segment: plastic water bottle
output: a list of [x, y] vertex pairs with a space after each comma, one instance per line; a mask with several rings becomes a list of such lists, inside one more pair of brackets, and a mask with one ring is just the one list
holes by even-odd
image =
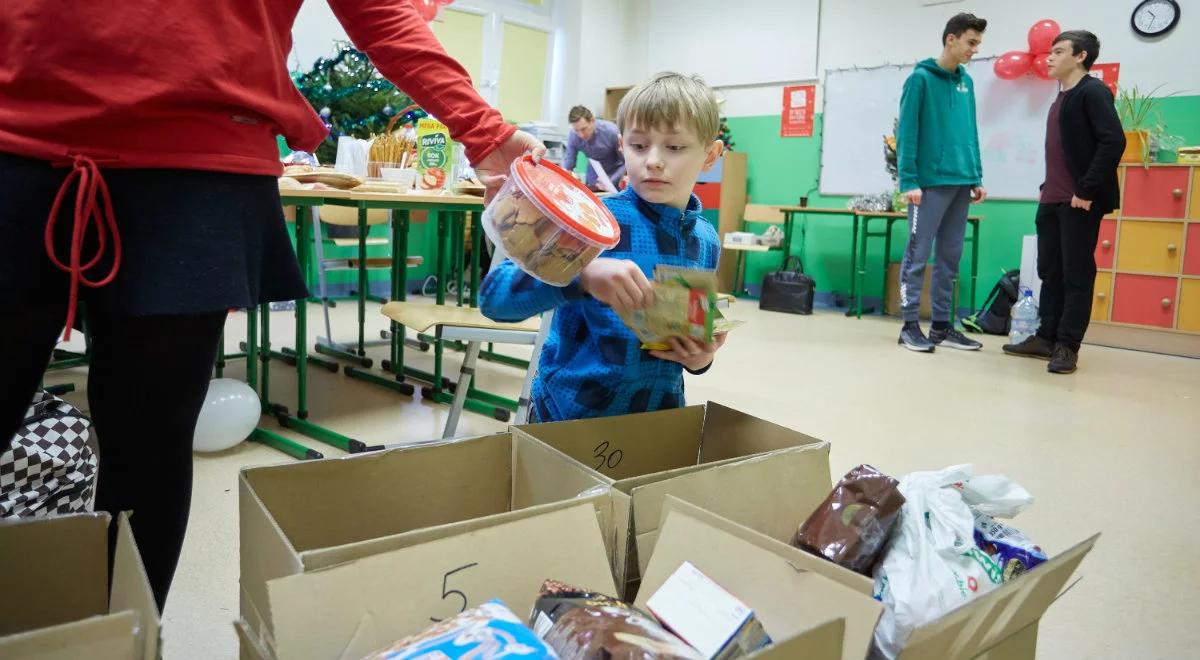
[[1032, 290], [1027, 287], [1022, 289], [1022, 297], [1011, 309], [1010, 342], [1013, 344], [1019, 344], [1036, 333], [1040, 325], [1038, 306], [1033, 297]]

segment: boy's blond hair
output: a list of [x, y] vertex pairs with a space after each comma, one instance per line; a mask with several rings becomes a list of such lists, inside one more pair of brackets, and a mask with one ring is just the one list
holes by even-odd
[[630, 90], [618, 105], [617, 122], [622, 135], [628, 127], [669, 129], [677, 125], [688, 127], [698, 136], [703, 145], [716, 139], [720, 129], [720, 119], [717, 101], [711, 88], [697, 75], [687, 76], [673, 72], [661, 72]]

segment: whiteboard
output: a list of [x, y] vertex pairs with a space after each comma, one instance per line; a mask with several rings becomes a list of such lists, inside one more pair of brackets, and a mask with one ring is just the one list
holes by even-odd
[[[885, 168], [882, 136], [891, 135], [903, 86], [914, 65], [875, 68], [827, 71], [825, 83], [820, 189], [822, 194], [841, 195], [872, 194], [890, 191], [894, 186]], [[998, 80], [993, 71], [993, 58], [972, 61], [966, 68], [974, 81], [984, 186], [992, 198], [1034, 200], [1044, 179], [1044, 147], [1047, 113], [1058, 91], [1057, 83], [1028, 77], [1012, 81]]]
[[715, 87], [795, 81], [815, 78], [819, 19], [819, 0], [740, 0], [733, 4], [726, 0], [653, 0], [649, 5], [647, 60], [650, 74], [665, 70], [701, 75], [709, 85]]

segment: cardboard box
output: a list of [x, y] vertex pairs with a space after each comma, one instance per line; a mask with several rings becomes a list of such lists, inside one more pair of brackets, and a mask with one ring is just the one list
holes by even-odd
[[521, 618], [529, 616], [544, 579], [551, 578], [610, 594], [614, 588], [601, 525], [591, 504], [584, 502], [548, 511], [532, 509], [519, 512], [503, 523], [364, 558], [328, 568], [271, 580], [267, 588], [274, 621], [274, 642], [269, 646], [256, 639], [244, 622], [237, 622], [245, 657], [269, 660], [308, 660], [357, 659], [429, 627], [435, 622], [497, 597]]
[[[899, 284], [900, 262], [889, 262], [886, 280], [886, 304], [885, 313], [889, 315], [899, 317], [901, 312]], [[919, 319], [928, 320], [932, 318], [930, 290], [931, 292], [931, 277], [934, 265], [927, 264], [924, 276], [921, 299], [919, 306]]]
[[612, 486], [615, 533], [614, 573], [623, 596], [631, 598], [636, 590], [636, 582], [650, 560], [661, 519], [663, 499], [670, 494], [773, 537], [788, 538], [830, 490], [829, 443], [711, 402], [705, 405], [634, 415], [515, 427], [514, 434], [534, 438], [580, 462]]
[[155, 660], [158, 654], [160, 622], [156, 604], [125, 513], [119, 516], [110, 597], [108, 566], [109, 514], [99, 513], [0, 522], [0, 623], [0, 657], [9, 660], [64, 660], [84, 657], [101, 660]]
[[[683, 561], [689, 561], [752, 608], [774, 640], [785, 640], [798, 631], [836, 617], [845, 619], [844, 660], [862, 660], [869, 648], [882, 607], [872, 596], [873, 580], [671, 497], [665, 509], [662, 532], [636, 602], [640, 606]], [[946, 660], [976, 658], [991, 660], [1034, 660], [1038, 620], [1061, 593], [1078, 565], [1096, 542], [1098, 534], [1060, 554], [1032, 570], [914, 631], [899, 660]], [[774, 646], [763, 651], [758, 657], [791, 658]]]
[[[240, 476], [241, 611], [251, 630], [271, 648], [272, 612], [267, 583], [272, 580], [332, 566], [379, 553], [407, 547], [521, 518], [525, 513], [557, 510], [583, 502], [593, 508], [605, 530], [612, 530], [611, 501], [605, 481], [560, 454], [533, 440], [506, 433], [484, 437], [426, 444], [358, 456], [243, 470]], [[613, 545], [611, 534], [604, 541], [607, 547]]]

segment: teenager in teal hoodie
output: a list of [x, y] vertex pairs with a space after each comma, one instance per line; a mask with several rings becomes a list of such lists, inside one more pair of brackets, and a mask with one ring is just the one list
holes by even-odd
[[[897, 343], [917, 352], [933, 352], [938, 345], [965, 350], [978, 350], [983, 346], [954, 328], [953, 289], [962, 253], [969, 203], [983, 201], [982, 175], [973, 83], [964, 66], [977, 52], [988, 21], [963, 12], [950, 19], [943, 32], [943, 52], [939, 57], [920, 62], [905, 83], [900, 105], [897, 147], [900, 190], [908, 202], [910, 233], [901, 267], [900, 294], [904, 323]], [[930, 292], [933, 322], [928, 339], [919, 326], [918, 315], [926, 265], [936, 245], [936, 258]]]

